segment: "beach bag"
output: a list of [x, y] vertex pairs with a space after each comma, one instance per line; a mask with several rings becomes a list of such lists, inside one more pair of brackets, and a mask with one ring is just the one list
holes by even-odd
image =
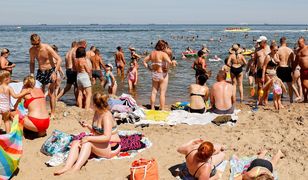
[[73, 140], [73, 136], [65, 133], [58, 130], [54, 130], [52, 133], [52, 134], [43, 144], [41, 148], [41, 152], [46, 155], [49, 156], [51, 156], [59, 152], [64, 153], [70, 149], [69, 146], [72, 140]]
[[141, 159], [133, 161], [133, 162], [130, 169], [131, 174], [130, 175], [130, 180], [157, 180], [159, 179], [158, 170], [158, 165], [156, 160], [154, 159], [149, 160], [143, 159], [141, 157]]

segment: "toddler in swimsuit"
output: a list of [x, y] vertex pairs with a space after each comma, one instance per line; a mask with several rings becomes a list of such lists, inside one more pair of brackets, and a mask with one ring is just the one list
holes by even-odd
[[281, 96], [283, 92], [287, 93], [286, 87], [285, 86], [281, 80], [276, 76], [275, 75], [272, 79], [273, 87], [273, 92], [274, 98], [273, 96], [274, 106], [276, 110], [278, 110], [282, 108], [284, 108], [281, 102]]
[[105, 77], [105, 81], [104, 88], [107, 84], [108, 88], [108, 93], [114, 95], [116, 95], [117, 85], [117, 83], [114, 76], [112, 72], [113, 67], [112, 64], [107, 64], [106, 67], [106, 71], [104, 75]]
[[1, 122], [3, 120], [5, 125], [5, 129], [8, 134], [10, 131], [10, 124], [9, 119], [11, 107], [10, 109], [10, 96], [11, 96], [17, 99], [26, 95], [30, 93], [30, 91], [26, 91], [22, 93], [18, 94], [15, 94], [14, 90], [9, 86], [7, 85], [9, 84], [11, 80], [10, 76], [10, 72], [5, 70], [1, 70], [0, 73], [0, 113], [2, 117], [2, 118], [0, 122], [0, 126], [1, 126]]
[[130, 64], [130, 68], [128, 69], [127, 74], [128, 80], [129, 90], [133, 89], [137, 85], [138, 77], [138, 70], [136, 66], [132, 61]]

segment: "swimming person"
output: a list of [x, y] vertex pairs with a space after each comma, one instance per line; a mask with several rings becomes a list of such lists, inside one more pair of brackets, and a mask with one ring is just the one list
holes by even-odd
[[225, 156], [224, 149], [225, 149], [223, 145], [217, 144], [213, 144], [209, 141], [205, 141], [200, 138], [200, 139], [191, 140], [191, 141], [180, 146], [177, 150], [178, 153], [185, 155], [186, 165], [187, 168], [191, 177], [195, 179], [203, 180], [204, 179], [217, 178], [221, 178], [217, 171], [216, 167], [223, 161]]
[[204, 75], [200, 75], [197, 80], [197, 84], [194, 84], [190, 85], [190, 112], [193, 113], [200, 113], [200, 114], [204, 113], [206, 109], [205, 102], [206, 101], [208, 100], [209, 94], [209, 89], [205, 84], [208, 78], [208, 77]]
[[109, 97], [107, 95], [103, 95], [99, 93], [95, 93], [93, 97], [93, 103], [95, 112], [93, 118], [92, 122], [93, 123], [89, 124], [85, 121], [80, 121], [81, 126], [88, 129], [94, 135], [89, 135], [84, 137], [80, 140], [75, 140], [71, 143], [71, 147], [69, 153], [65, 166], [61, 169], [55, 172], [54, 175], [60, 175], [70, 170], [72, 171], [76, 171], [80, 170], [82, 166], [86, 163], [92, 153], [99, 157], [101, 157], [109, 159], [115, 156], [119, 153], [121, 148], [120, 143], [120, 139], [118, 135], [117, 124], [112, 115], [109, 109], [108, 100]]
[[243, 65], [244, 67], [247, 63], [244, 56], [241, 54], [240, 54], [242, 51], [239, 46], [238, 44], [233, 44], [231, 48], [229, 50], [229, 55], [227, 64], [231, 67], [230, 71], [231, 73], [232, 81], [234, 89], [234, 93], [233, 98], [234, 96], [234, 101], [236, 101], [236, 90], [237, 86], [239, 86], [240, 100], [241, 104], [242, 102], [244, 97], [243, 94]]
[[[38, 62], [38, 66], [39, 66], [37, 71], [36, 78], [42, 85], [43, 92], [45, 90], [45, 86], [48, 86], [48, 96], [50, 97], [50, 101], [51, 117], [53, 117], [55, 112], [56, 102], [56, 97], [55, 88], [57, 76], [57, 72], [59, 71], [61, 64], [62, 60], [60, 56], [54, 51], [50, 45], [41, 43], [41, 41], [40, 36], [36, 34], [32, 34], [30, 38], [31, 44], [32, 46], [29, 51], [30, 55], [30, 75], [34, 76], [35, 64], [35, 60], [36, 58]], [[53, 60], [54, 58], [56, 62], [56, 65]]]
[[225, 71], [220, 70], [217, 75], [216, 80], [217, 78], [217, 82], [213, 84], [213, 85], [210, 91], [210, 99], [212, 107], [210, 111], [217, 114], [231, 114], [234, 112], [234, 108], [233, 104], [235, 103], [234, 93], [234, 89], [232, 85], [230, 83], [226, 82], [226, 75]]
[[152, 92], [150, 100], [151, 105], [151, 109], [154, 110], [156, 96], [159, 89], [160, 93], [160, 109], [164, 111], [165, 105], [165, 97], [167, 89], [169, 76], [168, 77], [168, 72], [164, 72], [163, 70], [164, 66], [170, 64], [174, 66], [176, 66], [176, 61], [172, 60], [171, 62], [171, 60], [167, 53], [163, 52], [169, 47], [167, 42], [163, 40], [159, 40], [155, 46], [155, 50], [150, 53], [146, 58], [145, 56], [143, 63], [146, 68], [149, 68], [148, 62], [152, 62], [150, 70], [152, 71]]
[[[77, 73], [77, 78], [78, 94], [77, 101], [78, 107], [83, 108], [84, 106], [86, 110], [89, 110], [90, 108], [92, 92], [91, 81], [90, 82], [91, 71], [85, 58], [86, 58], [86, 52], [84, 47], [78, 47], [76, 51], [76, 55], [75, 62]], [[83, 104], [83, 95], [85, 95], [85, 103], [83, 107]]]

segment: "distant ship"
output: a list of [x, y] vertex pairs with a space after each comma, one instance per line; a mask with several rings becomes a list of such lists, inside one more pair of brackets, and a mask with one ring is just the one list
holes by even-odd
[[229, 27], [224, 29], [226, 30], [224, 31], [229, 32], [247, 32], [251, 30], [250, 28], [246, 27]]
[[47, 26], [47, 24], [38, 24], [42, 26]]
[[96, 26], [100, 24], [92, 23], [94, 24], [90, 24], [90, 26]]

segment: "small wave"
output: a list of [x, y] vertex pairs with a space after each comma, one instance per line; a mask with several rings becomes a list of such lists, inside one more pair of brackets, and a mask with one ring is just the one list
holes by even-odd
[[286, 32], [293, 33], [304, 32], [308, 32], [308, 30], [304, 29], [305, 30], [252, 30], [248, 32], [257, 33], [274, 33], [272, 32], [277, 33], [282, 33]]

